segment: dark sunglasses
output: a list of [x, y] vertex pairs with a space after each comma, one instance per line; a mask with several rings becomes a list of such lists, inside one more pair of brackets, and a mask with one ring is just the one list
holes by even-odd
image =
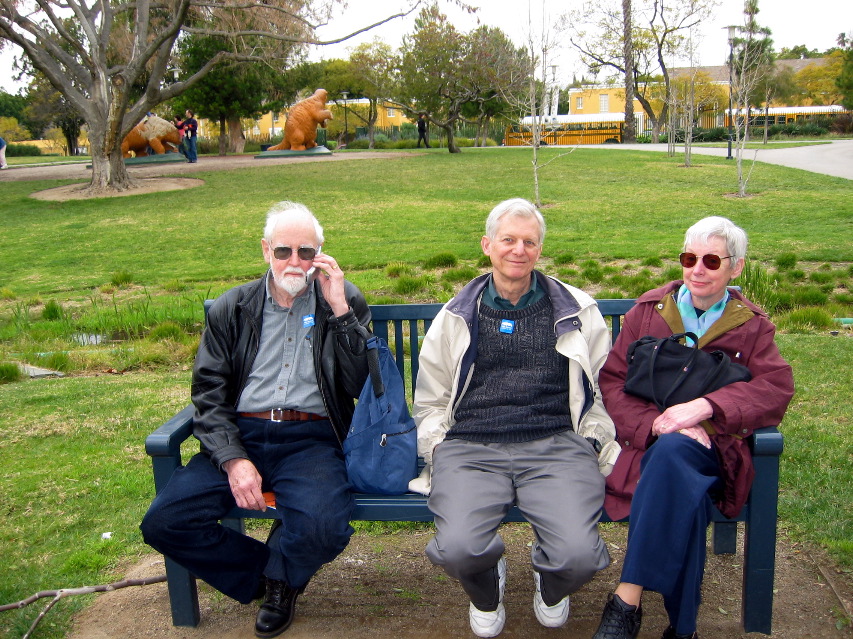
[[[317, 253], [317, 249], [312, 246], [301, 246], [296, 250], [298, 257], [302, 260], [313, 260]], [[290, 258], [294, 250], [289, 246], [279, 246], [272, 249], [274, 257], [278, 260], [286, 260]]]
[[[722, 264], [722, 260], [734, 257], [733, 255], [722, 257], [712, 254], [707, 254], [701, 257], [704, 266], [710, 270], [718, 270]], [[679, 255], [679, 259], [682, 266], [686, 268], [692, 268], [697, 264], [699, 257], [695, 253], [685, 252]]]

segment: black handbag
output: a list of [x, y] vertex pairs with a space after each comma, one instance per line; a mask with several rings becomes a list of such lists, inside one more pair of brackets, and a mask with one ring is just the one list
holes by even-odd
[[694, 333], [686, 332], [663, 338], [645, 336], [632, 343], [627, 350], [627, 372], [624, 387], [625, 392], [655, 403], [662, 412], [670, 406], [690, 401], [734, 382], [751, 380], [751, 373], [745, 366], [735, 363], [722, 351], [705, 352], [696, 346], [690, 347], [679, 342], [685, 337], [690, 337], [696, 345], [699, 341]]

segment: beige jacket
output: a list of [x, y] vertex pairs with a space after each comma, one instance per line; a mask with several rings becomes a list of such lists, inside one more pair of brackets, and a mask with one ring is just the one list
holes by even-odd
[[[439, 311], [425, 337], [419, 357], [419, 369], [414, 397], [413, 415], [418, 429], [418, 452], [425, 460], [426, 466], [420, 476], [410, 482], [409, 490], [429, 495], [432, 454], [434, 448], [444, 440], [446, 434], [455, 422], [454, 411], [473, 373], [476, 344], [472, 344], [473, 319], [478, 311], [481, 296], [491, 275], [484, 275], [475, 279]], [[598, 440], [602, 448], [599, 455], [599, 469], [606, 476], [612, 469], [621, 448], [615, 440], [615, 427], [604, 407], [598, 385], [598, 374], [610, 350], [611, 334], [598, 309], [595, 300], [582, 291], [536, 271], [536, 275], [552, 301], [555, 319], [554, 327], [557, 338], [556, 350], [569, 359], [569, 406], [574, 431], [583, 437]]]

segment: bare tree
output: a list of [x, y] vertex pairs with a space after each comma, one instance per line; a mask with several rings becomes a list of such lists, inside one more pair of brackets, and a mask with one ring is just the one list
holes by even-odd
[[744, 0], [744, 25], [738, 27], [739, 36], [733, 40], [732, 68], [733, 72], [733, 86], [729, 89], [733, 92], [734, 112], [729, 114], [734, 123], [738, 190], [738, 197], [745, 197], [747, 185], [755, 160], [755, 156], [748, 175], [744, 173], [743, 155], [749, 136], [750, 111], [756, 100], [762, 97], [757, 90], [763, 79], [772, 72], [772, 42], [769, 29], [758, 24], [756, 17], [759, 12], [758, 0]]
[[[18, 45], [29, 62], [62, 94], [88, 125], [93, 170], [90, 191], [122, 191], [132, 186], [119, 148], [124, 137], [155, 105], [181, 94], [223, 60], [264, 61], [284, 69], [289, 61], [276, 59], [274, 43], [327, 44], [338, 42], [409, 12], [399, 13], [335, 41], [321, 42], [313, 39], [314, 30], [329, 19], [335, 0], [141, 0], [122, 3], [97, 0], [0, 0], [0, 38]], [[231, 49], [218, 52], [204, 66], [183, 81], [163, 85], [165, 73], [180, 62], [173, 57], [174, 45], [182, 33], [220, 36], [228, 39]], [[70, 30], [65, 20], [72, 18], [76, 28]]]
[[[709, 16], [718, 0], [682, 0], [678, 2], [663, 0], [634, 0], [631, 9], [633, 27], [631, 32], [635, 97], [639, 101], [652, 124], [653, 139], [657, 141], [662, 124], [668, 119], [668, 102], [660, 102], [660, 111], [656, 111], [649, 94], [660, 76], [668, 93], [670, 78], [668, 62], [682, 53], [685, 33]], [[603, 68], [609, 68], [624, 76], [627, 72], [625, 64], [625, 24], [622, 1], [604, 0], [597, 3], [584, 3], [582, 9], [571, 12], [571, 43], [580, 52], [583, 61], [591, 71], [597, 72]]]

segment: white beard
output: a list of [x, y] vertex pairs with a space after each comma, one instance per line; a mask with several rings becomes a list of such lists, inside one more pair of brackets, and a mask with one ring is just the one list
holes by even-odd
[[290, 296], [295, 297], [301, 294], [306, 289], [308, 284], [305, 277], [305, 273], [302, 270], [294, 268], [289, 268], [282, 273], [273, 276], [277, 285], [289, 294]]

